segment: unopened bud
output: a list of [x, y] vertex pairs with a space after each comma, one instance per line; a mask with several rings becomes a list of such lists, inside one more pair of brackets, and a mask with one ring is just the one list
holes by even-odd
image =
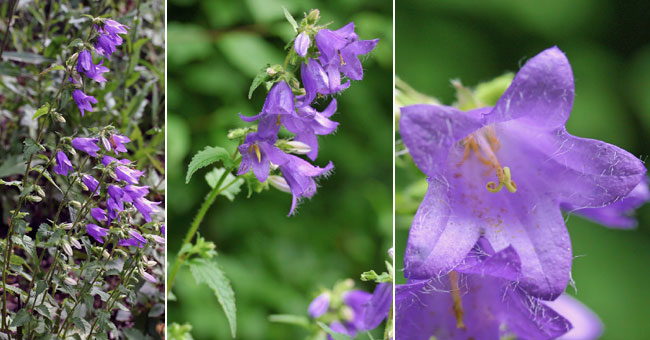
[[82, 246], [80, 242], [74, 237], [70, 237], [70, 244], [74, 247], [78, 249], [81, 249]]
[[43, 187], [37, 186], [36, 187], [36, 191], [38, 195], [44, 198], [45, 197], [45, 193], [43, 189], [41, 188]]
[[310, 146], [302, 142], [298, 141], [291, 141], [286, 143], [288, 147], [289, 147], [288, 152], [296, 154], [305, 154], [309, 153], [312, 150]]
[[148, 268], [149, 266], [150, 268], [156, 266], [157, 264], [157, 262], [152, 260], [149, 261], [148, 260], [146, 264]]
[[102, 255], [105, 259], [109, 259], [110, 257], [110, 255], [108, 251], [106, 250], [104, 250], [102, 251]]
[[81, 188], [85, 191], [89, 191], [89, 189], [83, 182], [79, 182], [81, 183], [78, 183]]
[[278, 63], [267, 68], [266, 71], [267, 75], [271, 76], [272, 77], [283, 71], [283, 67], [280, 65]]
[[66, 277], [64, 280], [64, 284], [65, 282], [66, 284], [71, 286], [75, 286], [77, 285], [77, 281], [70, 277]]
[[29, 195], [26, 197], [28, 201], [33, 202], [38, 202], [42, 201], [42, 198], [38, 196], [33, 195]]
[[159, 244], [164, 245], [165, 243], [165, 239], [163, 237], [156, 235], [149, 235], [154, 241], [155, 242]]
[[66, 121], [64, 117], [60, 114], [56, 112], [53, 112], [52, 114], [55, 120], [60, 123], [65, 123]]
[[316, 24], [320, 17], [320, 13], [318, 9], [314, 9], [310, 11], [306, 18], [311, 24]]
[[73, 226], [73, 224], [71, 223], [63, 223], [58, 226], [65, 230], [70, 230]]
[[69, 243], [65, 242], [62, 244], [62, 248], [65, 253], [69, 256], [71, 257], [73, 255], [73, 251]]
[[268, 180], [271, 186], [272, 186], [278, 190], [288, 193], [291, 193], [290, 187], [284, 178], [280, 176], [274, 175], [268, 176]]

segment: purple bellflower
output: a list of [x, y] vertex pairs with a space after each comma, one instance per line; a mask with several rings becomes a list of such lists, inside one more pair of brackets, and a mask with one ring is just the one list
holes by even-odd
[[133, 203], [133, 201], [139, 198], [141, 198], [145, 196], [149, 193], [149, 187], [147, 186], [143, 186], [127, 185], [123, 187], [123, 190], [125, 194], [123, 198], [124, 201], [128, 202]]
[[86, 138], [78, 137], [73, 139], [71, 143], [74, 148], [78, 150], [82, 151], [88, 154], [93, 157], [97, 157], [98, 156], [96, 152], [100, 150], [99, 146], [97, 146], [98, 138]]
[[296, 38], [294, 44], [294, 49], [297, 54], [302, 57], [305, 57], [311, 44], [310, 38], [308, 34], [305, 32], [301, 32]]
[[95, 104], [99, 101], [92, 96], [88, 96], [79, 89], [75, 89], [72, 94], [73, 99], [77, 106], [80, 111], [82, 118], [84, 115], [84, 111], [93, 112], [93, 108], [90, 103]]
[[95, 196], [99, 195], [99, 192], [97, 191], [97, 187], [99, 183], [95, 178], [90, 175], [85, 175], [82, 177], [82, 181], [86, 186], [91, 193], [95, 191]]
[[127, 247], [136, 246], [142, 248], [147, 242], [145, 238], [138, 232], [132, 229], [130, 231], [129, 229], [129, 234], [130, 238], [118, 241], [118, 245], [121, 246]]
[[340, 92], [348, 88], [351, 83], [349, 80], [342, 84], [341, 83], [341, 79], [340, 72], [337, 66], [328, 65], [322, 66], [317, 60], [309, 59], [308, 64], [301, 64], [301, 77], [308, 98], [305, 102], [311, 102], [317, 93], [324, 95], [328, 95]]
[[146, 199], [147, 198], [139, 197], [133, 200], [133, 204], [143, 216], [146, 222], [152, 222], [151, 214], [156, 212], [160, 209], [156, 206], [162, 202], [153, 202]]
[[333, 164], [331, 162], [323, 168], [317, 167], [312, 165], [308, 162], [299, 157], [285, 154], [286, 163], [278, 164], [284, 178], [289, 186], [292, 194], [292, 203], [289, 216], [293, 214], [299, 202], [303, 198], [310, 198], [316, 193], [317, 187], [314, 177], [315, 178], [328, 175], [333, 168]]
[[107, 234], [108, 229], [100, 227], [94, 224], [87, 224], [86, 227], [86, 232], [98, 242], [103, 244], [104, 243], [104, 239], [103, 239]]
[[124, 206], [123, 201], [124, 191], [119, 186], [113, 185], [109, 185], [107, 189], [109, 197], [107, 201], [108, 216], [111, 221], [117, 217], [117, 212], [124, 211]]
[[69, 171], [73, 173], [74, 169], [71, 162], [63, 151], [58, 151], [56, 155], [56, 164], [53, 168], [54, 172], [60, 175], [67, 176]]
[[100, 222], [104, 222], [107, 221], [106, 211], [100, 208], [92, 208], [91, 211], [91, 216], [96, 220]]
[[567, 294], [563, 294], [553, 301], [544, 301], [545, 304], [569, 320], [573, 327], [570, 331], [557, 338], [559, 340], [594, 340], [600, 338], [603, 332], [603, 324], [595, 313], [576, 299]]
[[358, 40], [358, 36], [354, 32], [354, 25], [352, 22], [338, 30], [334, 31], [324, 29], [318, 32], [315, 39], [318, 48], [321, 53], [320, 61], [326, 69], [331, 66], [334, 66], [349, 78], [355, 80], [362, 80], [363, 76], [363, 70], [362, 65], [358, 58], [359, 55], [367, 54], [374, 49], [378, 42], [378, 39], [368, 40]]
[[632, 190], [628, 196], [606, 206], [599, 208], [587, 208], [579, 209], [567, 204], [562, 205], [563, 209], [571, 213], [581, 216], [598, 223], [613, 228], [630, 229], [636, 227], [637, 222], [633, 215], [636, 209], [650, 200], [650, 192], [647, 179], [644, 179]]
[[77, 67], [77, 72], [85, 75], [85, 76], [98, 82], [105, 82], [106, 80], [102, 74], [110, 70], [106, 67], [102, 66], [103, 59], [99, 64], [95, 65], [92, 59], [91, 52], [87, 50], [83, 50], [79, 53]]
[[96, 49], [99, 54], [104, 56], [109, 59], [113, 52], [115, 52], [115, 47], [120, 45], [123, 43], [123, 39], [118, 34], [126, 34], [128, 27], [110, 19], [105, 20], [102, 28], [97, 28], [97, 30], [100, 34], [97, 39], [95, 46]]
[[571, 136], [564, 128], [573, 104], [574, 84], [571, 67], [565, 55], [555, 46], [540, 53], [525, 64], [495, 106], [463, 112], [452, 107], [429, 105], [415, 105], [401, 108], [400, 131], [405, 144], [417, 166], [428, 176], [429, 188], [413, 220], [405, 255], [405, 276], [411, 280], [423, 280], [446, 274], [462, 262], [482, 234], [498, 252], [512, 246], [521, 259], [521, 287], [534, 296], [551, 300], [560, 295], [568, 285], [572, 259], [571, 245], [559, 204], [582, 208], [602, 207], [628, 195], [644, 176], [646, 171], [641, 161], [631, 154], [617, 147], [600, 141]]
[[123, 25], [116, 21], [111, 19], [108, 19], [104, 21], [103, 31], [116, 38], [116, 39], [120, 39], [120, 44], [121, 42], [121, 37], [119, 37], [119, 34], [127, 34], [127, 29], [129, 29], [129, 27], [125, 25]]
[[427, 340], [432, 337], [443, 340], [463, 340], [467, 339], [484, 340], [498, 340], [503, 336], [515, 336], [519, 339], [539, 340], [554, 339], [571, 329], [571, 323], [556, 311], [547, 306], [543, 300], [531, 296], [519, 286], [518, 280], [521, 276], [521, 262], [513, 247], [509, 246], [498, 252], [493, 250], [486, 238], [480, 238], [477, 243], [464, 260], [453, 271], [424, 280], [409, 280], [408, 284], [396, 286], [396, 335], [398, 339]]
[[308, 310], [309, 315], [313, 318], [317, 318], [321, 316], [327, 312], [329, 308], [330, 302], [330, 293], [325, 292], [316, 297], [309, 305]]
[[258, 129], [258, 135], [269, 138], [270, 137], [276, 137], [282, 123], [297, 119], [294, 101], [294, 96], [292, 90], [286, 82], [280, 81], [272, 87], [267, 96], [262, 111], [257, 115], [248, 117], [240, 114], [240, 118], [247, 122], [251, 122], [259, 120]]
[[130, 167], [120, 165], [115, 168], [115, 173], [118, 179], [125, 181], [127, 183], [134, 184], [138, 184], [140, 177], [145, 173], [139, 170], [128, 168]]
[[299, 101], [297, 114], [299, 119], [288, 120], [285, 125], [288, 131], [296, 134], [294, 140], [302, 142], [308, 145], [311, 150], [306, 154], [312, 161], [316, 159], [318, 152], [318, 144], [317, 135], [328, 135], [332, 133], [336, 130], [338, 123], [328, 119], [336, 112], [337, 106], [336, 99], [333, 99], [323, 112], [319, 112], [308, 104], [304, 105]]
[[376, 328], [388, 317], [392, 303], [392, 293], [393, 287], [391, 283], [384, 282], [378, 284], [370, 299], [364, 304], [363, 316], [362, 320], [363, 324], [362, 329], [371, 330]]
[[[131, 141], [128, 137], [121, 135], [111, 135], [110, 139], [103, 138], [102, 143], [106, 151], [114, 151], [117, 156], [119, 152], [127, 153], [128, 151], [124, 145], [125, 144]], [[115, 160], [114, 158], [111, 159]]]
[[258, 132], [246, 135], [244, 143], [238, 147], [242, 157], [240, 167], [238, 171], [238, 175], [242, 175], [248, 172], [252, 168], [257, 179], [261, 182], [265, 182], [269, 174], [271, 162], [277, 165], [284, 164], [287, 160], [287, 155], [278, 148], [274, 146], [275, 140], [277, 136], [262, 138]]
[[107, 166], [113, 162], [119, 163], [125, 165], [130, 165], [131, 163], [131, 161], [127, 159], [121, 159], [119, 160], [113, 157], [107, 155], [102, 158], [102, 164], [105, 166]]

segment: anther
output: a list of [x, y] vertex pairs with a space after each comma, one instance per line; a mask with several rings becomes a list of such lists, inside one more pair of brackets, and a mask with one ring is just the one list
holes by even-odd
[[340, 58], [341, 66], [347, 65], [346, 64], [343, 59], [342, 55], [339, 51], [338, 53]]
[[499, 180], [498, 186], [495, 182], [491, 181], [487, 183], [486, 188], [490, 193], [496, 193], [500, 191], [505, 186], [510, 193], [514, 193], [517, 191], [517, 187], [515, 183], [512, 179], [510, 169], [509, 167], [503, 167], [503, 169], [497, 168], [496, 173], [497, 171], [497, 176]]
[[456, 319], [457, 323], [456, 324], [457, 328], [462, 329], [466, 329], [463, 320], [463, 313], [464, 315], [462, 304], [458, 282], [459, 280], [457, 272], [451, 271], [449, 274], [450, 280], [452, 299], [453, 297], [453, 307], [454, 315]]
[[256, 143], [252, 145], [251, 145], [249, 149], [249, 152], [255, 151], [258, 161], [258, 163], [261, 163], [261, 155], [259, 147]]

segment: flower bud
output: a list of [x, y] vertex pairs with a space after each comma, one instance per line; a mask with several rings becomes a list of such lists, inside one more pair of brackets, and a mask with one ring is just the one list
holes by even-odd
[[307, 15], [306, 19], [309, 23], [313, 24], [317, 23], [320, 18], [320, 13], [318, 9], [312, 9], [308, 15]]
[[60, 114], [56, 112], [53, 112], [52, 114], [55, 120], [60, 123], [66, 123], [66, 121], [64, 117]]
[[82, 204], [80, 202], [76, 201], [71, 201], [70, 200], [69, 205], [71, 205], [77, 208], [81, 208], [82, 206]]
[[36, 191], [38, 195], [44, 198], [45, 197], [45, 193], [43, 189], [41, 188], [43, 187], [37, 186], [36, 187]]
[[150, 268], [156, 266], [157, 264], [157, 262], [152, 260], [149, 261], [148, 260], [146, 264], [148, 268], [149, 266]]
[[283, 67], [280, 65], [278, 63], [267, 68], [266, 71], [267, 75], [271, 76], [271, 77], [275, 76], [282, 71], [283, 71]]
[[65, 230], [68, 230], [72, 229], [73, 225], [72, 223], [63, 223], [58, 226]]
[[107, 250], [103, 250], [102, 253], [102, 257], [106, 259], [109, 259], [110, 257], [110, 255], [108, 251]]
[[74, 237], [70, 237], [70, 244], [74, 247], [78, 249], [81, 249], [82, 247], [81, 243]]
[[291, 193], [290, 187], [284, 178], [280, 176], [274, 175], [272, 175], [268, 177], [269, 184], [278, 190], [281, 191], [288, 193]]
[[38, 196], [33, 195], [29, 195], [26, 197], [28, 201], [36, 203], [42, 201], [42, 198]]
[[64, 284], [65, 282], [66, 284], [71, 286], [75, 286], [77, 285], [77, 281], [70, 277], [66, 277], [64, 280]]
[[69, 256], [71, 257], [73, 255], [73, 251], [69, 243], [65, 242], [62, 244], [62, 248], [65, 253]]
[[165, 239], [163, 237], [156, 235], [149, 235], [150, 238], [154, 240], [153, 241], [159, 244], [164, 245], [165, 243]]
[[310, 152], [311, 152], [311, 147], [308, 145], [302, 142], [298, 141], [291, 141], [286, 143], [288, 147], [289, 147], [288, 152], [296, 154], [306, 154]]

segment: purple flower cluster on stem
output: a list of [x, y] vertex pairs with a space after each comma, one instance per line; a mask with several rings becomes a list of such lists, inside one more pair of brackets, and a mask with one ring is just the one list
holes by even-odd
[[[318, 52], [311, 56], [309, 52], [312, 41], [309, 31], [300, 32], [294, 42], [294, 49], [304, 62], [300, 67], [304, 89], [294, 89], [284, 80], [280, 80], [275, 83], [268, 94], [261, 112], [257, 115], [248, 117], [240, 114], [241, 119], [247, 122], [258, 122], [257, 131], [248, 134], [239, 148], [242, 158], [238, 175], [242, 175], [252, 169], [257, 179], [261, 182], [266, 181], [272, 168], [278, 167], [282, 177], [274, 177], [273, 185], [282, 189], [288, 188], [292, 195], [292, 203], [289, 215], [293, 214], [301, 199], [313, 197], [317, 187], [315, 179], [329, 174], [333, 168], [331, 161], [324, 167], [317, 167], [299, 157], [286, 153], [276, 146], [279, 131], [282, 126], [295, 135], [293, 140], [309, 147], [305, 153], [310, 160], [315, 161], [318, 154], [318, 135], [330, 135], [336, 130], [338, 123], [329, 119], [337, 110], [337, 102], [333, 98], [324, 111], [320, 112], [312, 106], [318, 96], [337, 94], [350, 86], [350, 79], [341, 85], [341, 73], [352, 80], [362, 80], [363, 70], [357, 55], [369, 53], [377, 43], [379, 39], [360, 41], [354, 30], [354, 24], [351, 23], [336, 31], [322, 29], [315, 33], [315, 40]], [[301, 95], [294, 95], [295, 91]]]
[[[119, 34], [126, 34], [128, 27], [117, 22], [111, 19], [107, 19], [99, 26], [95, 26], [95, 30], [99, 33], [94, 44], [95, 51], [100, 55], [110, 59], [111, 54], [115, 51], [117, 46], [121, 45], [123, 41]], [[78, 53], [76, 69], [78, 74], [83, 75], [100, 83], [107, 81], [103, 75], [110, 70], [103, 65], [103, 60], [96, 64], [94, 63], [91, 51], [84, 49]], [[91, 104], [97, 104], [97, 99], [84, 93], [80, 88], [73, 90], [72, 96], [83, 118], [85, 111], [93, 112], [93, 108]]]
[[[452, 107], [432, 105], [414, 105], [401, 108], [400, 133], [413, 160], [428, 178], [429, 188], [413, 220], [404, 259], [404, 272], [410, 284], [397, 288], [397, 335], [412, 339], [424, 339], [434, 335], [439, 339], [498, 339], [503, 329], [526, 339], [550, 339], [565, 333], [571, 328], [571, 323], [547, 307], [563, 293], [569, 283], [572, 260], [571, 243], [560, 209], [566, 209], [610, 225], [629, 226], [630, 220], [621, 216], [648, 200], [646, 169], [638, 158], [620, 148], [600, 141], [571, 136], [564, 128], [573, 104], [574, 84], [571, 67], [565, 55], [556, 47], [540, 53], [526, 63], [494, 107], [480, 108], [464, 112]], [[436, 319], [426, 316], [436, 313]]]

